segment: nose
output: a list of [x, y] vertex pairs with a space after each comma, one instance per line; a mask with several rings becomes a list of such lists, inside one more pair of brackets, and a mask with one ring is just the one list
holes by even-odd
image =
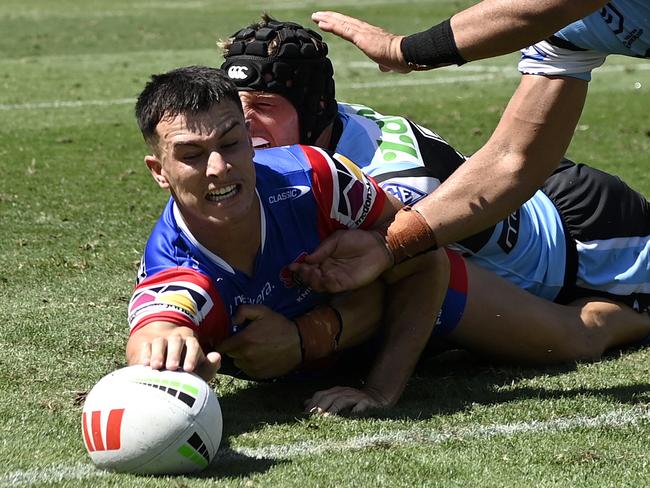
[[223, 177], [227, 174], [231, 167], [231, 166], [223, 156], [220, 152], [215, 150], [210, 153], [207, 164], [206, 168], [206, 172], [207, 176], [213, 176], [219, 178]]

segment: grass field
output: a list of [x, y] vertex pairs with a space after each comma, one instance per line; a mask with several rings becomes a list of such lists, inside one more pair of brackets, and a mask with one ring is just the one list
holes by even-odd
[[[405, 33], [431, 26], [471, 1], [336, 0], [329, 2], [280, 0], [240, 4], [212, 1], [128, 0], [3, 0], [0, 5], [0, 364], [0, 487], [31, 486], [248, 486], [650, 486], [650, 350], [617, 351], [597, 363], [533, 369], [490, 364], [458, 352], [426, 360], [395, 410], [366, 418], [312, 418], [301, 415], [301, 402], [316, 387], [248, 383], [221, 376], [216, 384], [224, 414], [224, 442], [219, 461], [202, 477], [148, 478], [95, 471], [85, 453], [79, 427], [83, 394], [103, 375], [124, 364], [124, 346], [127, 338], [126, 309], [144, 242], [166, 199], [151, 179], [141, 159], [146, 152], [133, 117], [133, 100], [150, 75], [186, 64], [221, 64], [215, 41], [257, 18], [264, 8], [277, 17], [306, 23], [313, 9], [335, 8]], [[403, 77], [383, 75], [349, 46], [328, 36], [336, 71], [338, 99], [370, 105], [381, 112], [405, 114], [440, 133], [460, 150], [470, 154], [486, 140], [518, 80], [515, 55], [449, 69]], [[590, 98], [568, 155], [621, 175], [636, 189], [650, 196], [650, 63], [612, 57], [592, 81]]]

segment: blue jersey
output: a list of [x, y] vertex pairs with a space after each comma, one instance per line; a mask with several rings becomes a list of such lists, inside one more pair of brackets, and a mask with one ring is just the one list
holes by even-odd
[[322, 302], [323, 297], [309, 289], [295, 283], [287, 266], [314, 250], [324, 237], [338, 229], [351, 228], [370, 228], [381, 213], [386, 197], [373, 180], [365, 176], [357, 167], [341, 156], [332, 157], [318, 149], [300, 146], [259, 151], [255, 154], [256, 184], [261, 212], [261, 245], [251, 277], [237, 270], [197, 241], [185, 224], [178, 208], [171, 198], [153, 230], [145, 248], [136, 288], [129, 306], [129, 323], [132, 331], [154, 321], [165, 321], [189, 327], [198, 332], [202, 344], [213, 347], [238, 329], [230, 320], [240, 304], [263, 304], [290, 318], [300, 315]]
[[[402, 117], [382, 115], [365, 106], [339, 103], [339, 116], [344, 128], [336, 147], [337, 153], [346, 155], [376, 180], [383, 189], [407, 204], [413, 204], [436, 189], [465, 159], [440, 136]], [[452, 246], [470, 255], [469, 259], [538, 296], [552, 300], [558, 295], [565, 282], [566, 245], [563, 226], [557, 209], [543, 192], [538, 191], [532, 198], [508, 218], [471, 238]]]
[[519, 68], [523, 74], [564, 75], [587, 80], [591, 80], [591, 70], [603, 64], [608, 54], [618, 54], [635, 57], [650, 58], [650, 2], [646, 0], [612, 0], [599, 10], [565, 27], [549, 38], [523, 50]]

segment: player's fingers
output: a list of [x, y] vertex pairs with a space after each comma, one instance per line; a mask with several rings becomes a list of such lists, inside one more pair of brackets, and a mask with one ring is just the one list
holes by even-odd
[[138, 364], [146, 366], [150, 364], [151, 358], [151, 342], [146, 341], [142, 343], [140, 350], [139, 361], [138, 359]]
[[248, 342], [245, 334], [246, 330], [245, 329], [234, 334], [227, 338], [218, 345], [216, 349], [219, 353], [223, 354], [227, 354], [234, 359], [241, 356], [240, 351]]
[[213, 378], [219, 369], [221, 364], [221, 357], [218, 353], [213, 351], [209, 353], [205, 356], [205, 361], [198, 367], [196, 372], [205, 380], [208, 381]]
[[310, 254], [305, 257], [304, 264], [320, 264], [332, 255], [336, 249], [341, 235], [341, 231], [337, 231], [328, 237]]
[[339, 386], [328, 389], [315, 392], [310, 399], [304, 402], [306, 412], [313, 413], [321, 413], [329, 407], [336, 397], [345, 391], [347, 387], [337, 387]]
[[198, 341], [195, 337], [187, 337], [185, 340], [185, 355], [182, 366], [184, 371], [192, 372], [205, 361], [205, 357]]
[[352, 415], [353, 414], [358, 414], [369, 410], [377, 407], [378, 406], [369, 400], [370, 399], [365, 398], [357, 402], [351, 410]]
[[262, 318], [269, 312], [269, 308], [263, 305], [247, 304], [243, 304], [238, 307], [233, 317], [233, 322], [236, 324], [240, 324], [248, 320], [257, 320]]
[[150, 364], [151, 368], [156, 369], [162, 369], [165, 363], [165, 360], [167, 348], [167, 340], [163, 337], [157, 337], [152, 340], [151, 345], [151, 355]]
[[295, 263], [290, 266], [290, 268], [298, 277], [301, 283], [307, 285], [316, 291], [324, 291], [321, 281], [322, 272], [318, 266], [300, 263]]
[[183, 353], [185, 342], [181, 335], [173, 334], [167, 337], [167, 352], [165, 364], [165, 369], [173, 371], [178, 369], [181, 363], [181, 357]]

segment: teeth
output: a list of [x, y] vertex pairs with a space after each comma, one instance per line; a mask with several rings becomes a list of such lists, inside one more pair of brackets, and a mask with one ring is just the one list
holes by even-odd
[[227, 185], [229, 186], [222, 187], [218, 189], [210, 191], [207, 195], [208, 200], [217, 202], [228, 198], [233, 195], [237, 192], [237, 185]]
[[270, 147], [270, 142], [265, 139], [266, 138], [258, 137], [252, 137], [252, 143], [254, 148], [256, 149], [260, 149], [268, 147]]

